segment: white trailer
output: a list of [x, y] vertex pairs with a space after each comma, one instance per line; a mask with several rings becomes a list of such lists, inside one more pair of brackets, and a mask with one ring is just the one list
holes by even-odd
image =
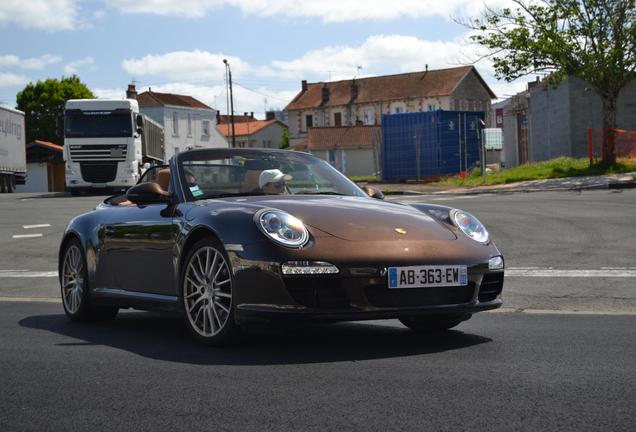
[[145, 116], [140, 115], [138, 101], [130, 99], [119, 100], [97, 99], [68, 100], [65, 107], [64, 159], [66, 164], [66, 186], [74, 195], [84, 189], [97, 188], [124, 189], [134, 185], [140, 177], [144, 163], [161, 163], [163, 159], [163, 128]]
[[15, 191], [15, 184], [25, 184], [26, 168], [26, 154], [25, 137], [24, 116], [24, 112], [2, 107], [0, 107], [0, 193], [11, 193]]

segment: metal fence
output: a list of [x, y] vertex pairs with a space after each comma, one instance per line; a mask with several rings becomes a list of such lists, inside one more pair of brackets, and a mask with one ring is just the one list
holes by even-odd
[[636, 131], [632, 131], [617, 129], [599, 129], [589, 128], [587, 132], [588, 153], [590, 165], [600, 163], [605, 157], [611, 159], [625, 158], [630, 159], [636, 159]]
[[382, 147], [383, 177], [384, 181], [395, 181], [418, 180], [458, 174], [465, 172], [477, 164], [480, 158], [479, 152], [480, 144], [480, 119], [483, 123], [484, 112], [446, 111], [439, 111], [382, 115], [382, 127], [383, 143]]

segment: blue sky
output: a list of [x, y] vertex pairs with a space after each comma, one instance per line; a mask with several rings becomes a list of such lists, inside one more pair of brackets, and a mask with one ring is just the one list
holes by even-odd
[[[283, 108], [299, 90], [301, 80], [321, 81], [423, 70], [427, 64], [433, 69], [464, 64], [477, 58], [480, 49], [466, 42], [467, 30], [451, 21], [451, 16], [476, 16], [483, 5], [470, 0], [404, 0], [392, 2], [373, 0], [30, 0], [1, 0], [0, 5], [0, 37], [4, 42], [0, 49], [0, 104], [15, 106], [15, 95], [27, 82], [76, 73], [99, 97], [122, 97], [127, 84], [134, 78], [140, 91], [152, 86], [152, 90], [189, 94], [225, 112], [224, 58], [230, 59], [235, 83], [235, 108], [237, 112], [252, 111], [262, 118], [265, 108]], [[524, 80], [511, 84], [495, 81], [490, 63], [482, 60], [476, 67], [500, 97], [522, 90]], [[500, 5], [508, 0], [494, 0], [488, 4]]]

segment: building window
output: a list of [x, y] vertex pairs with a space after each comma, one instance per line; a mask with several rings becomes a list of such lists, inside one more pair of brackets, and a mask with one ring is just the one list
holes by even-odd
[[179, 153], [180, 152], [180, 148], [178, 147], [174, 147], [174, 153], [175, 155]]
[[367, 109], [369, 110], [364, 110], [363, 119], [363, 124], [366, 125], [373, 125], [375, 122], [375, 118], [373, 110]]
[[211, 135], [210, 134], [210, 122], [207, 120], [203, 120], [202, 123], [202, 135], [207, 136]]
[[172, 114], [172, 120], [173, 134], [174, 136], [178, 136], [179, 133], [178, 128], [178, 112], [174, 111]]
[[306, 115], [305, 119], [306, 121], [306, 129], [313, 127], [313, 115]]
[[435, 111], [436, 109], [436, 105], [434, 104], [428, 104], [428, 111]]
[[190, 138], [192, 135], [192, 120], [191, 113], [188, 113], [187, 116], [187, 134]]
[[342, 126], [342, 114], [339, 112], [335, 113], [334, 114], [334, 124], [337, 128], [338, 127]]

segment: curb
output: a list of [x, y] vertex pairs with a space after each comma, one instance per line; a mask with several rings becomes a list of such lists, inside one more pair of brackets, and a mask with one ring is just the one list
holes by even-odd
[[498, 194], [515, 193], [552, 192], [575, 191], [591, 190], [624, 189], [631, 189], [636, 188], [636, 181], [622, 181], [604, 184], [590, 185], [585, 185], [573, 187], [554, 187], [538, 188], [534, 187], [530, 188], [506, 188], [470, 189], [455, 189], [432, 192], [416, 191], [392, 191], [382, 192], [386, 195], [443, 195], [447, 196], [460, 195]]

